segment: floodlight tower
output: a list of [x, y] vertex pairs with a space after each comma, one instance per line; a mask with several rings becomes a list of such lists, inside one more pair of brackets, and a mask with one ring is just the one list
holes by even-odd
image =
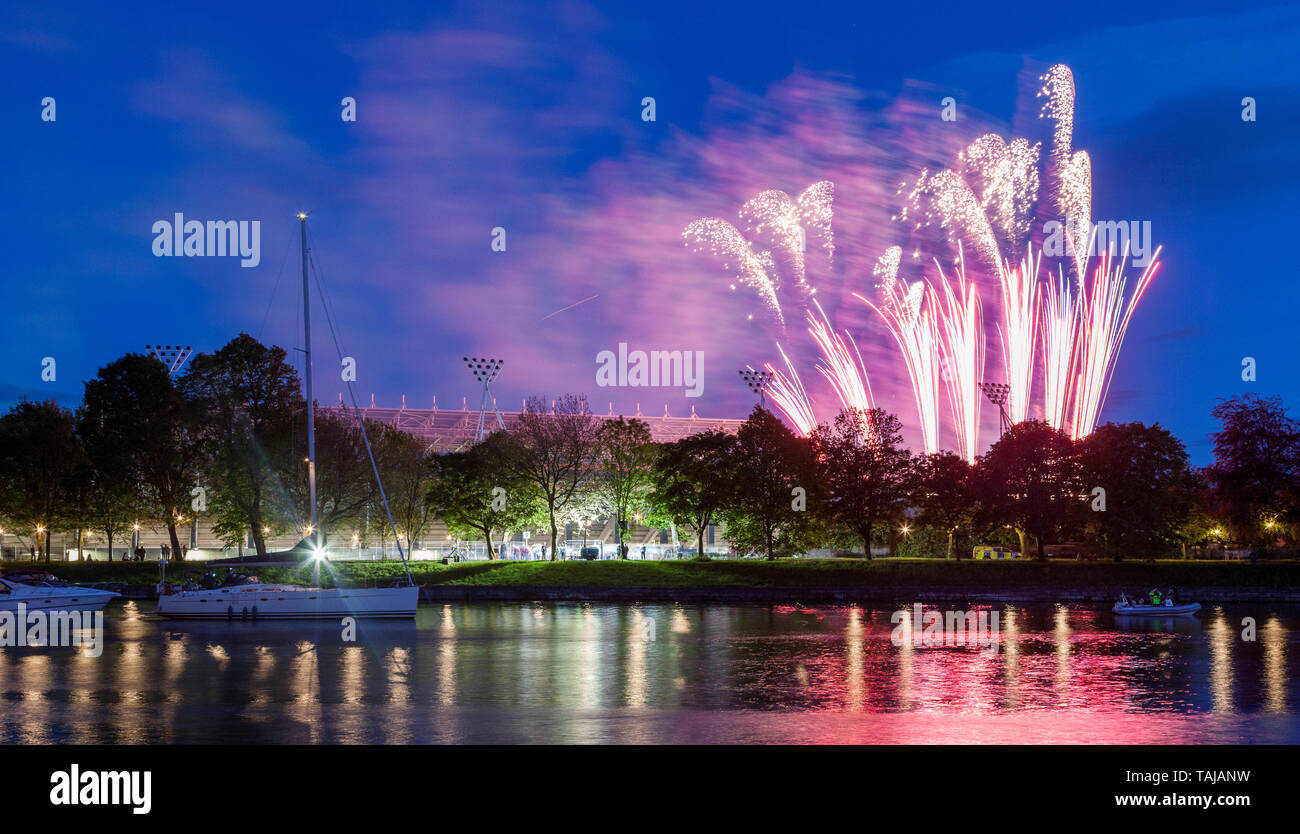
[[765, 371], [759, 371], [748, 367], [739, 371], [750, 390], [758, 394], [760, 399], [760, 406], [765, 407], [765, 391], [772, 381], [774, 377], [772, 373]]
[[1005, 407], [1010, 395], [1010, 386], [1002, 383], [981, 382], [980, 387], [988, 400], [999, 408], [1000, 426], [1000, 437], [1004, 436], [1010, 429], [1012, 424]]
[[[470, 369], [476, 380], [482, 383], [483, 391], [481, 405], [474, 440], [476, 444], [481, 441], [483, 436], [485, 412], [490, 392], [490, 384], [496, 379], [505, 360], [476, 357], [463, 357], [466, 366]], [[505, 430], [504, 421], [494, 402], [494, 410], [500, 429]]]
[[158, 345], [145, 345], [147, 355], [160, 361], [168, 370], [169, 376], [175, 376], [184, 365], [192, 353], [192, 346]]

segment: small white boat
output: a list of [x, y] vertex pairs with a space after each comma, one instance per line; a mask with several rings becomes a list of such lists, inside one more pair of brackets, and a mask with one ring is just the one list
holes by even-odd
[[289, 584], [259, 582], [254, 579], [209, 589], [189, 587], [179, 589], [164, 583], [159, 586], [158, 615], [171, 619], [239, 619], [252, 620], [275, 619], [339, 619], [344, 617], [367, 618], [415, 618], [419, 589], [413, 585], [383, 588], [339, 588], [329, 589]]
[[11, 572], [0, 576], [0, 610], [16, 612], [20, 603], [25, 604], [26, 610], [84, 611], [95, 612], [100, 611], [113, 599], [121, 595], [114, 592], [70, 584], [58, 579], [47, 572], [34, 570]]
[[1139, 604], [1128, 602], [1117, 602], [1112, 609], [1114, 614], [1124, 616], [1141, 616], [1156, 617], [1183, 616], [1195, 614], [1201, 607], [1200, 603], [1168, 604], [1159, 605]]

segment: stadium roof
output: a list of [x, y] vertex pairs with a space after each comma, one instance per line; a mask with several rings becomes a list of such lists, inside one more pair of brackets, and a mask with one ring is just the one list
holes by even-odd
[[[388, 425], [429, 441], [434, 448], [443, 451], [453, 451], [472, 444], [480, 412], [469, 409], [407, 408], [405, 404], [397, 408], [375, 407], [372, 397], [371, 405], [360, 409], [363, 418]], [[668, 442], [711, 429], [718, 429], [734, 434], [745, 420], [734, 418], [707, 418], [696, 415], [693, 407], [690, 415], [685, 417], [669, 416], [666, 406], [663, 416], [650, 416], [637, 412], [628, 416], [611, 413], [592, 415], [599, 420], [616, 419], [620, 416], [639, 419], [647, 425], [655, 442]], [[490, 410], [484, 416], [484, 433], [498, 429], [496, 411]], [[351, 415], [352, 409], [341, 402], [337, 406], [318, 406], [320, 411]], [[518, 422], [521, 412], [500, 411], [507, 430]]]

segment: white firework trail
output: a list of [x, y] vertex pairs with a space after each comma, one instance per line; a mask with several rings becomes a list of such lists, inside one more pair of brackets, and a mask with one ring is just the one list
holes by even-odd
[[[889, 274], [888, 283], [882, 286], [882, 302], [880, 306], [858, 293], [853, 294], [879, 315], [898, 345], [909, 374], [921, 428], [923, 444], [928, 455], [938, 451], [938, 425], [939, 365], [937, 325], [932, 305], [924, 305], [925, 284], [919, 281], [908, 287], [893, 278], [896, 274], [896, 270]], [[888, 251], [882, 261], [887, 264], [895, 258]]]
[[712, 254], [723, 259], [723, 267], [734, 272], [741, 283], [755, 290], [764, 304], [774, 315], [781, 326], [785, 325], [783, 312], [776, 291], [776, 285], [772, 277], [775, 273], [770, 255], [766, 252], [755, 253], [749, 243], [736, 227], [724, 219], [711, 217], [694, 220], [682, 232], [686, 245], [693, 246], [692, 251], [700, 252], [707, 246]]
[[821, 350], [824, 362], [816, 366], [831, 385], [840, 401], [843, 410], [865, 412], [873, 409], [873, 399], [865, 365], [854, 341], [834, 332], [827, 316], [820, 304], [814, 302], [822, 320], [815, 318], [810, 310], [806, 311], [810, 334]]
[[1041, 261], [1041, 251], [1036, 257], [1031, 244], [1017, 268], [1004, 261], [999, 272], [1001, 293], [1002, 323], [998, 326], [1007, 385], [1010, 389], [1008, 414], [1013, 424], [1026, 420], [1032, 393], [1032, 383], [1039, 332], [1040, 304], [1038, 275]]
[[1067, 409], [1072, 386], [1075, 350], [1080, 323], [1080, 310], [1070, 281], [1059, 268], [1056, 280], [1048, 280], [1042, 308], [1041, 338], [1044, 363], [1044, 418], [1052, 427], [1062, 431], [1067, 430]]
[[960, 248], [955, 275], [959, 287], [955, 293], [937, 260], [942, 291], [942, 303], [936, 303], [939, 296], [931, 286], [927, 294], [938, 311], [940, 353], [945, 360], [947, 389], [960, 453], [973, 464], [978, 454], [981, 395], [980, 386], [984, 369], [984, 337], [980, 301], [974, 282], [967, 280], [963, 255]]
[[781, 354], [789, 373], [788, 378], [770, 363], [766, 363], [764, 368], [772, 377], [766, 388], [767, 395], [794, 425], [801, 436], [808, 438], [817, 427], [818, 423], [809, 398], [795, 367], [778, 342], [777, 349]]
[[739, 218], [745, 222], [745, 230], [752, 240], [766, 235], [771, 238], [777, 247], [785, 251], [789, 257], [794, 286], [802, 303], [811, 289], [806, 280], [806, 235], [800, 220], [798, 208], [788, 194], [779, 190], [766, 190], [746, 202], [739, 211]]

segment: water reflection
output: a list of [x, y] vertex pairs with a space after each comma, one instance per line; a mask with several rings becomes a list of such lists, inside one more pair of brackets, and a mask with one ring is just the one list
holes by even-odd
[[[855, 741], [870, 742], [1296, 742], [1300, 689], [1288, 665], [1300, 627], [1300, 607], [1212, 606], [1195, 618], [1117, 619], [1107, 609], [1087, 606], [1002, 606], [996, 644], [935, 647], [914, 644], [910, 615], [900, 624], [904, 644], [893, 645], [891, 609], [861, 606], [744, 606], [536, 604], [439, 605], [422, 607], [415, 623], [359, 623], [351, 641], [335, 623], [172, 623], [154, 620], [148, 605], [129, 602], [110, 607], [102, 657], [91, 658], [74, 649], [0, 649], [0, 738], [9, 743], [290, 742], [294, 743]], [[1243, 640], [1245, 616], [1256, 618], [1257, 640]]]

